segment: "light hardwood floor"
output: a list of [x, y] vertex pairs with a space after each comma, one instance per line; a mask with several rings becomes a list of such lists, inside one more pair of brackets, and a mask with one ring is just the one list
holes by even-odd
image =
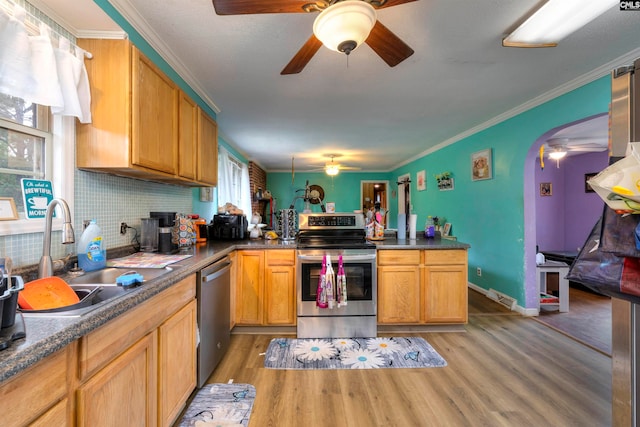
[[264, 369], [264, 355], [272, 335], [233, 335], [230, 350], [209, 380], [215, 382], [251, 383], [256, 387], [257, 395], [250, 421], [250, 427], [281, 426], [311, 427], [338, 426], [606, 426], [611, 425], [611, 359], [533, 320], [512, 313], [470, 290], [470, 318], [465, 332], [411, 333], [424, 337], [446, 360], [449, 366], [442, 368], [418, 369], [322, 370], [292, 371]]

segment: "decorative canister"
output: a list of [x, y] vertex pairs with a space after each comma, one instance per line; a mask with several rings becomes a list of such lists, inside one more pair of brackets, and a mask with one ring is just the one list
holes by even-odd
[[282, 209], [279, 211], [278, 224], [278, 229], [281, 234], [281, 238], [284, 240], [295, 240], [297, 229], [297, 223], [296, 225], [297, 215], [295, 209]]

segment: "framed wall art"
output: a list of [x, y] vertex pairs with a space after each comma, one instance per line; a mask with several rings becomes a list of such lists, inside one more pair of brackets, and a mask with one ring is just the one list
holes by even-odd
[[492, 149], [491, 148], [483, 150], [471, 154], [471, 172], [472, 180], [474, 181], [491, 179], [493, 177], [492, 166]]
[[18, 215], [17, 210], [14, 199], [10, 197], [0, 197], [0, 220], [13, 220], [18, 219]]
[[420, 170], [422, 171], [417, 172], [417, 190], [419, 191], [423, 191], [427, 189], [426, 184], [427, 186], [426, 179], [426, 171], [424, 170]]
[[552, 183], [548, 182], [542, 182], [544, 183], [540, 183], [540, 196], [551, 196], [552, 194]]
[[587, 181], [597, 175], [597, 173], [588, 173], [584, 175], [585, 179], [585, 193], [595, 192], [595, 191]]

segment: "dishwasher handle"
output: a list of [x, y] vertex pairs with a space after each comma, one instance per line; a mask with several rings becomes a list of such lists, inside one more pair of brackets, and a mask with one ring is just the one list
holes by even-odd
[[210, 282], [221, 276], [231, 269], [231, 262], [228, 256], [211, 265], [202, 270], [201, 275], [201, 281], [204, 283]]

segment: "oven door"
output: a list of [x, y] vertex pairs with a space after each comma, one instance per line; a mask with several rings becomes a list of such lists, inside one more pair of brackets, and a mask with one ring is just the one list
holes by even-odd
[[[297, 279], [297, 316], [343, 316], [376, 315], [377, 297], [376, 262], [376, 250], [298, 250]], [[338, 271], [338, 257], [342, 254], [347, 288], [347, 306], [332, 308], [320, 308], [316, 306], [317, 289], [324, 255], [330, 255], [334, 271]]]

